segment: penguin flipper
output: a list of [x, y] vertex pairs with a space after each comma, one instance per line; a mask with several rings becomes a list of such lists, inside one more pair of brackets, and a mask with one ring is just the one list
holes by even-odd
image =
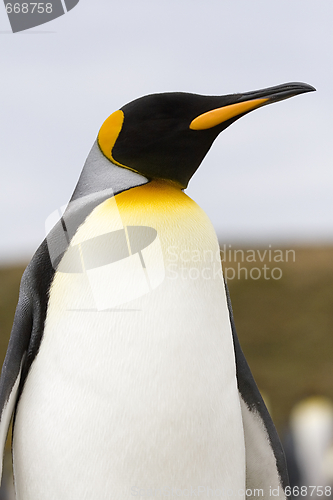
[[22, 278], [19, 299], [15, 314], [13, 326], [9, 343], [1, 374], [0, 385], [0, 409], [1, 413], [0, 422], [0, 437], [1, 463], [0, 467], [2, 470], [2, 465], [4, 448], [9, 426], [16, 402], [19, 388], [23, 362], [30, 338], [32, 327], [32, 310], [30, 301], [25, 289], [24, 278]]
[[2, 368], [0, 382], [0, 451], [1, 455], [0, 468], [0, 479], [1, 474], [4, 448], [12, 415], [15, 409], [22, 387], [30, 366], [39, 348], [46, 315], [47, 293], [54, 273], [47, 249], [45, 240], [37, 251], [24, 273], [21, 280], [19, 298], [5, 360]]
[[225, 285], [231, 326], [232, 330], [234, 346], [238, 389], [242, 414], [245, 444], [246, 466], [246, 488], [252, 492], [247, 491], [246, 499], [260, 497], [271, 500], [272, 496], [281, 499], [286, 499], [285, 489], [289, 484], [286, 462], [284, 453], [281, 443], [274, 425], [256, 384], [240, 345], [235, 327], [230, 297], [227, 285]]

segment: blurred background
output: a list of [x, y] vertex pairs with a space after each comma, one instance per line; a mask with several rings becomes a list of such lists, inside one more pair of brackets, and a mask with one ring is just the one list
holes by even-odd
[[[73, 10], [53, 22], [13, 35], [4, 8], [0, 8], [1, 92], [0, 146], [1, 150], [0, 219], [0, 359], [4, 358], [18, 294], [19, 281], [25, 266], [44, 237], [45, 218], [70, 198], [84, 162], [105, 118], [124, 104], [142, 95], [158, 92], [179, 91], [207, 94], [226, 94], [253, 90], [293, 81], [305, 82], [317, 88], [317, 92], [303, 95], [258, 110], [243, 118], [221, 134], [191, 182], [187, 192], [211, 217], [221, 244], [221, 253], [233, 304], [236, 325], [242, 346], [258, 385], [262, 391], [289, 456], [290, 471], [295, 485], [306, 485], [306, 467], [297, 456], [305, 456], [307, 451], [295, 452], [303, 428], [308, 436], [315, 436], [309, 450], [320, 449], [326, 481], [332, 481], [333, 463], [330, 406], [333, 395], [333, 196], [332, 86], [333, 6], [331, 0], [280, 0], [278, 4], [265, 1], [177, 0], [160, 1], [136, 0], [90, 2], [82, 0]], [[10, 468], [10, 459], [6, 457], [6, 470]]]

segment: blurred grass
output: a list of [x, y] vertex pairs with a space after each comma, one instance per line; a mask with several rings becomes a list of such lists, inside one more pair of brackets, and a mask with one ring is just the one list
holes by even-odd
[[6, 352], [13, 321], [16, 305], [18, 300], [20, 280], [26, 265], [22, 264], [21, 265], [6, 267], [0, 267], [0, 361], [2, 366]]
[[[282, 277], [278, 280], [271, 279], [265, 280], [262, 276], [260, 280], [244, 279], [228, 281], [237, 330], [243, 350], [259, 387], [267, 396], [270, 410], [274, 421], [280, 432], [286, 426], [291, 407], [299, 400], [309, 395], [320, 394], [333, 398], [333, 247], [311, 248], [295, 248], [295, 262], [265, 262], [269, 268], [278, 267], [282, 270]], [[261, 268], [265, 264], [258, 261], [241, 266]], [[233, 267], [238, 265], [234, 263], [225, 263], [224, 267]]]
[[[224, 267], [237, 267], [238, 262], [249, 270], [253, 267], [262, 268], [265, 263], [269, 268], [278, 267], [282, 270], [282, 276], [280, 280], [264, 279], [263, 274], [259, 280], [245, 279], [243, 270], [240, 278], [228, 281], [234, 312], [236, 326], [242, 347], [258, 385], [267, 397], [271, 412], [278, 429], [282, 430], [286, 424], [291, 407], [302, 397], [313, 394], [325, 394], [333, 399], [333, 247], [325, 247], [299, 248], [295, 247], [295, 262], [271, 262], [266, 258], [263, 263], [257, 258], [256, 262], [240, 262], [240, 255], [237, 256], [237, 262], [225, 262]], [[20, 266], [0, 268], [0, 360], [2, 365], [7, 346], [18, 296], [19, 282], [25, 266]], [[266, 278], [271, 272], [267, 271]]]

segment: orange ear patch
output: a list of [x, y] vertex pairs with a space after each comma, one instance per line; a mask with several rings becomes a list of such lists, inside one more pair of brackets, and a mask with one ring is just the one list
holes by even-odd
[[98, 143], [104, 155], [108, 158], [114, 163], [120, 164], [114, 160], [112, 156], [112, 150], [122, 128], [123, 123], [124, 119], [124, 114], [120, 109], [109, 116], [104, 122], [99, 132], [98, 137]]

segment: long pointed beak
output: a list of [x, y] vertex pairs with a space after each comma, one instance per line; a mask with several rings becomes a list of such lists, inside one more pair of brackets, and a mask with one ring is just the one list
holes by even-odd
[[195, 130], [203, 130], [212, 128], [234, 118], [237, 118], [257, 108], [292, 97], [296, 95], [317, 90], [308, 84], [300, 83], [288, 83], [277, 86], [255, 91], [235, 95], [235, 102], [225, 106], [208, 111], [194, 118], [190, 124], [190, 129]]

